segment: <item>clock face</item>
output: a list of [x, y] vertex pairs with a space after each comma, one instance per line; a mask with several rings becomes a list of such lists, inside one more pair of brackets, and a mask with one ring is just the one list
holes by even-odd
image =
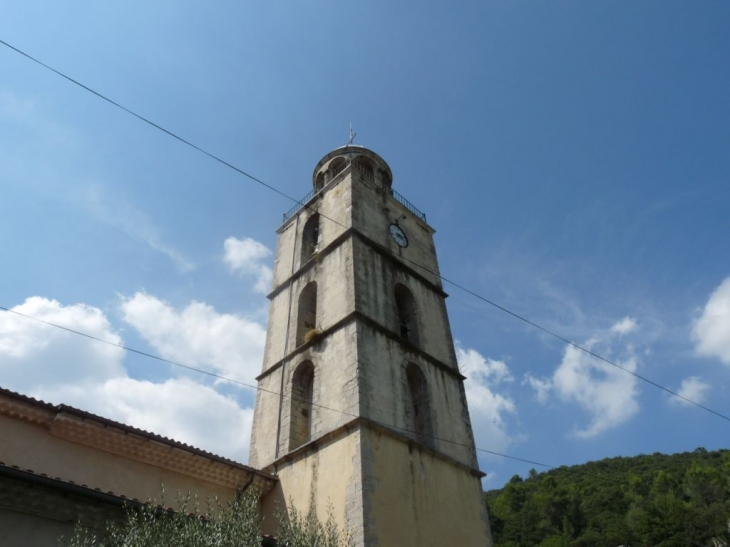
[[408, 247], [408, 239], [403, 229], [396, 224], [390, 224], [389, 231], [391, 236], [400, 247]]

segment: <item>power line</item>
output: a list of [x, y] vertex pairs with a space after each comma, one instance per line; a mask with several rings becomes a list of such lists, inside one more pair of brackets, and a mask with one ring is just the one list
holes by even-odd
[[[157, 355], [139, 350], [86, 333], [73, 329], [1, 306], [0, 310], [59, 329], [136, 354], [209, 376], [214, 378], [257, 391], [274, 395], [282, 399], [299, 401], [303, 400], [234, 379], [195, 367], [167, 359]], [[556, 467], [546, 464], [500, 453], [495, 451], [474, 447], [477, 451], [555, 470]], [[312, 406], [355, 418], [360, 418], [360, 415], [313, 402], [305, 401]], [[372, 422], [383, 427], [408, 433], [416, 433], [416, 431], [367, 418]], [[441, 438], [433, 435], [429, 435], [431, 439], [471, 449], [469, 445], [448, 439]]]
[[[591, 356], [631, 375], [669, 394], [730, 422], [730, 417], [690, 399], [662, 385], [632, 371], [542, 326], [537, 323], [498, 304], [422, 265], [406, 257], [402, 256], [383, 246], [379, 245], [382, 250], [416, 266], [426, 272], [434, 276], [464, 292], [561, 341]], [[172, 132], [74, 79], [19, 49], [0, 39], [0, 43], [32, 61], [38, 64], [87, 91], [179, 141], [259, 184], [313, 212], [312, 207], [292, 197], [273, 186], [266, 183], [243, 170]], [[342, 227], [347, 228], [344, 224], [320, 212], [320, 216]]]
[[230, 163], [200, 147], [169, 130], [100, 93], [54, 68], [46, 64], [27, 53], [0, 39], [0, 44], [4, 45], [30, 60], [38, 64], [105, 101], [120, 109], [188, 146], [198, 151], [244, 176], [286, 198], [302, 205], [300, 201], [290, 196]]

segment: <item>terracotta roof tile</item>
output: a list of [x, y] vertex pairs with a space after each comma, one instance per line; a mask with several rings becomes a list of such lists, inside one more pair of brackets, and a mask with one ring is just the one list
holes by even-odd
[[132, 434], [176, 448], [247, 471], [251, 472], [276, 481], [275, 476], [248, 466], [239, 462], [164, 436], [116, 421], [64, 404], [55, 405], [5, 388], [0, 387], [0, 395], [25, 402], [35, 406], [59, 413], [65, 413], [96, 422], [105, 426], [120, 430], [128, 434]]

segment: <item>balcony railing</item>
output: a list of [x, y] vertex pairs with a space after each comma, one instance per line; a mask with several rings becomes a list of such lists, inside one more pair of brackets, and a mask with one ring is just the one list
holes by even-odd
[[312, 191], [311, 191], [288, 211], [283, 214], [283, 219], [282, 223], [284, 223], [295, 214], [302, 208], [314, 197], [317, 192], [314, 188]]
[[420, 219], [426, 223], [426, 214], [422, 212], [411, 203], [403, 196], [394, 190], [390, 188], [390, 193], [392, 197], [412, 213]]
[[[426, 214], [421, 211], [403, 196], [391, 188], [389, 191], [390, 195], [398, 202], [422, 221], [427, 222]], [[313, 189], [288, 211], [283, 214], [283, 219], [282, 223], [285, 223], [301, 209], [305, 207], [308, 202], [314, 198], [314, 196], [322, 189]]]

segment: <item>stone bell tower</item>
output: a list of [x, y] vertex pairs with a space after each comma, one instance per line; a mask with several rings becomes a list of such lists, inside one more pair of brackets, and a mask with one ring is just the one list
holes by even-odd
[[349, 529], [360, 547], [483, 546], [492, 545], [463, 383], [465, 377], [458, 370], [433, 241], [433, 232], [424, 215], [391, 188], [392, 171], [380, 156], [362, 146], [350, 145], [330, 151], [315, 167], [312, 192], [287, 215], [279, 230], [263, 369], [259, 377], [249, 463], [279, 476], [278, 491], [264, 500], [264, 512], [269, 514], [274, 496], [306, 512], [312, 507], [323, 520], [330, 505], [337, 523]]

